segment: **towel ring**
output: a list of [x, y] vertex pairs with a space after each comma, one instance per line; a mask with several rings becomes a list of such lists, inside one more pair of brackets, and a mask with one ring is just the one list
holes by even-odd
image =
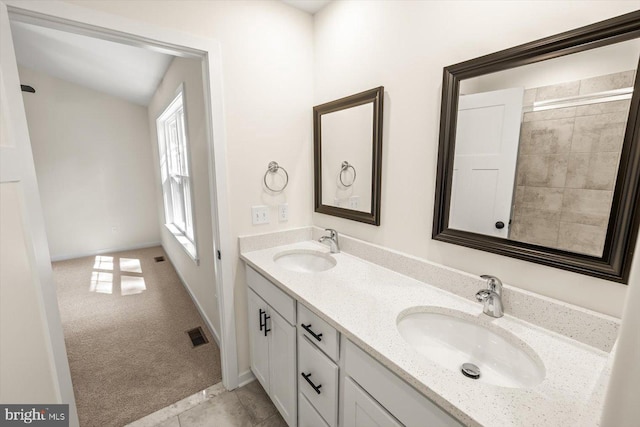
[[[287, 187], [289, 178], [287, 171], [283, 167], [279, 166], [277, 162], [272, 161], [268, 164], [268, 168], [265, 174], [263, 179], [265, 187], [273, 192], [278, 193], [283, 191]], [[278, 170], [282, 170], [285, 175], [285, 181], [283, 186], [279, 189], [274, 189], [269, 186], [267, 182], [267, 175], [270, 173], [276, 174]]]
[[[354, 183], [356, 179], [356, 171], [353, 165], [349, 164], [347, 161], [343, 161], [341, 167], [341, 169], [339, 173], [339, 179], [341, 183], [344, 187], [351, 187]], [[342, 178], [343, 173], [347, 171], [350, 167], [353, 171], [353, 179], [350, 184], [345, 184]]]

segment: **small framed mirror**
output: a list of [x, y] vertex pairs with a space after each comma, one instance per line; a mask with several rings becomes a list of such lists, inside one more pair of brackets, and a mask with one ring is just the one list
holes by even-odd
[[321, 213], [375, 225], [380, 225], [380, 212], [383, 109], [384, 87], [380, 87], [313, 107], [314, 127], [314, 173], [315, 211]]
[[434, 239], [547, 265], [622, 283], [627, 283], [640, 220], [640, 80], [637, 73], [640, 56], [640, 15], [639, 11], [444, 68], [444, 74], [433, 234]]

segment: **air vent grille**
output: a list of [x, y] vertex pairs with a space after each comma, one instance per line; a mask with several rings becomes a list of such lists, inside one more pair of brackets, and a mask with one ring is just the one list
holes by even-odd
[[187, 333], [192, 342], [192, 346], [195, 347], [208, 343], [208, 340], [203, 331], [201, 327], [198, 327], [187, 331]]

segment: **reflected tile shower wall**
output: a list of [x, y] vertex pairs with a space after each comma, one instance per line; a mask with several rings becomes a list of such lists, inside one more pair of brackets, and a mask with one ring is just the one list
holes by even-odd
[[[621, 100], [546, 110], [524, 112], [520, 140], [512, 223], [510, 239], [600, 257], [603, 251], [618, 166], [630, 104], [630, 100]], [[537, 102], [601, 92], [633, 86], [635, 70], [565, 83], [525, 90], [525, 107]]]

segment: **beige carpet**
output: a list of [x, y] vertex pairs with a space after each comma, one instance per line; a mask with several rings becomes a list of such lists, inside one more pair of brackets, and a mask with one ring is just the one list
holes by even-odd
[[[219, 350], [195, 306], [161, 247], [149, 248], [53, 263], [53, 268], [70, 367], [81, 427], [95, 427], [122, 426], [221, 381]], [[210, 342], [194, 348], [186, 331], [200, 325]], [[157, 263], [153, 260], [157, 256], [164, 256], [166, 261]]]

